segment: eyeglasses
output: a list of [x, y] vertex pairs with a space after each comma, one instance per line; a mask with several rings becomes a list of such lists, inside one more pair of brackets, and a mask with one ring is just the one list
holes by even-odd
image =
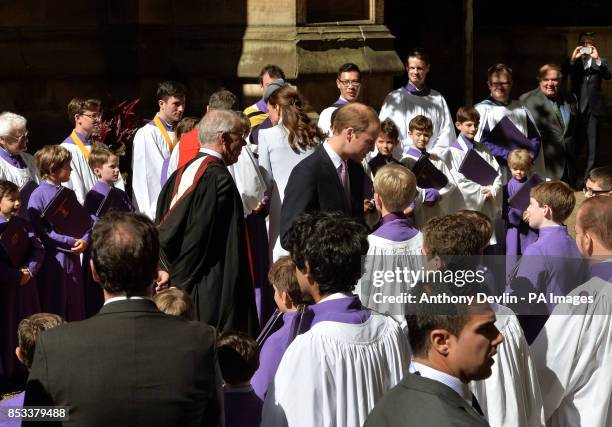
[[511, 85], [513, 83], [511, 82], [489, 82], [490, 85], [494, 87], [502, 87], [502, 86], [506, 87]]
[[100, 120], [101, 118], [101, 116], [97, 114], [89, 114], [83, 113], [80, 115], [85, 116], [93, 120], [94, 121]]
[[583, 190], [582, 190], [585, 196], [592, 197], [592, 196], [602, 194], [611, 192], [612, 190], [595, 190], [590, 188], [584, 187]]
[[28, 138], [28, 132], [25, 132], [25, 133], [19, 136], [15, 136], [11, 135], [4, 136], [4, 138], [10, 138], [18, 141], [19, 142], [20, 142]]
[[361, 83], [359, 80], [338, 80], [343, 87], [347, 88], [351, 86], [351, 85], [354, 87], [360, 87]]

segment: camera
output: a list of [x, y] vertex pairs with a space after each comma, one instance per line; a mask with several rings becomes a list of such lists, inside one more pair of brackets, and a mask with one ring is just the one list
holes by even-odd
[[580, 54], [585, 55], [590, 55], [592, 53], [593, 49], [594, 48], [590, 47], [585, 46], [580, 48]]

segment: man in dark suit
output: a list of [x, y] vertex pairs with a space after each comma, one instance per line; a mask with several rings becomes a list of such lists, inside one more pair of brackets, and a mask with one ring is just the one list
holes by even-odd
[[469, 283], [460, 288], [452, 284], [439, 283], [419, 283], [411, 293], [418, 303], [414, 304], [407, 318], [410, 343], [413, 353], [412, 372], [382, 398], [366, 420], [365, 427], [383, 427], [403, 426], [435, 427], [448, 425], [470, 427], [489, 425], [468, 385], [469, 381], [485, 379], [492, 374], [493, 355], [503, 338], [495, 324], [495, 315], [487, 303], [436, 303], [436, 298], [474, 296], [483, 290], [477, 284]]
[[587, 143], [587, 160], [584, 174], [585, 178], [595, 162], [596, 149], [599, 136], [599, 120], [607, 114], [607, 108], [602, 89], [602, 80], [608, 80], [612, 78], [612, 74], [608, 67], [607, 61], [599, 56], [593, 32], [582, 32], [579, 37], [579, 44], [574, 50], [566, 65], [569, 70], [571, 80], [572, 90], [578, 99], [579, 113], [580, 118], [577, 142], [577, 155], [581, 152], [585, 142]]
[[553, 180], [562, 180], [571, 185], [574, 185], [574, 140], [578, 115], [576, 97], [572, 94], [566, 94], [560, 90], [562, 75], [560, 66], [553, 64], [544, 64], [538, 72], [539, 87], [520, 96], [521, 103], [529, 110], [540, 133], [542, 142], [546, 169], [546, 178]]
[[113, 211], [97, 222], [92, 234], [92, 254], [91, 269], [94, 280], [103, 286], [105, 303], [98, 315], [89, 319], [64, 325], [41, 333], [37, 340], [33, 364], [26, 388], [25, 406], [68, 406], [70, 425], [79, 426], [186, 426], [217, 425], [219, 417], [217, 398], [215, 335], [214, 328], [200, 322], [192, 322], [160, 312], [150, 298], [154, 279], [157, 275], [159, 241], [156, 229], [149, 219], [141, 215]]
[[286, 188], [281, 213], [281, 243], [284, 248], [289, 229], [297, 217], [303, 212], [322, 211], [340, 211], [363, 222], [364, 206], [366, 198], [367, 178], [361, 165], [363, 158], [373, 149], [380, 130], [380, 122], [376, 113], [371, 107], [358, 103], [352, 103], [339, 108], [333, 123], [333, 135], [312, 154], [300, 162], [291, 172]]

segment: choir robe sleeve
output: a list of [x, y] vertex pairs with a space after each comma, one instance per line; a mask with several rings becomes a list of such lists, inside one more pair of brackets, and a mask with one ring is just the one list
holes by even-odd
[[505, 339], [494, 357], [495, 362], [492, 368], [492, 375], [484, 380], [471, 382], [470, 387], [477, 399], [490, 425], [498, 427], [545, 427], [545, 422], [541, 391], [539, 385], [536, 369], [526, 340], [516, 315], [508, 308], [498, 304], [496, 314], [496, 325]]
[[25, 222], [26, 228], [31, 245], [31, 253], [27, 265], [27, 267], [33, 277], [36, 275], [42, 266], [44, 260], [45, 254], [44, 246], [41, 241], [36, 234], [33, 227], [29, 223]]
[[592, 303], [574, 305], [567, 303], [557, 305], [541, 331], [531, 346], [531, 352], [535, 363], [543, 398], [545, 417], [550, 426], [599, 426], [610, 425], [609, 402], [612, 386], [609, 363], [612, 359], [612, 325], [610, 313], [612, 313], [612, 295], [609, 282], [596, 277], [569, 293], [570, 296], [589, 295], [594, 298]]

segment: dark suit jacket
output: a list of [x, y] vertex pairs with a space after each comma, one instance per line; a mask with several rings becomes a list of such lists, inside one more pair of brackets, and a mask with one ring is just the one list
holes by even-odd
[[151, 300], [126, 300], [113, 302], [103, 307], [97, 315], [84, 321], [70, 323], [41, 333], [37, 338], [34, 362], [26, 388], [25, 405], [50, 405], [70, 407], [68, 426], [216, 426], [219, 414], [215, 376], [216, 357], [214, 328], [199, 322], [189, 322], [181, 318], [162, 314]]
[[[603, 116], [607, 113], [607, 108], [602, 89], [602, 80], [608, 80], [612, 78], [612, 74], [609, 69], [606, 59], [602, 58], [600, 67], [593, 60], [590, 67], [585, 70], [582, 59], [578, 58], [572, 66], [568, 60], [565, 65], [565, 74], [568, 69], [571, 81], [572, 91], [575, 93], [580, 105], [583, 105], [582, 98], [587, 96], [590, 112], [595, 116]], [[588, 75], [588, 79], [585, 83], [585, 81]]]
[[439, 382], [413, 374], [407, 374], [405, 378], [395, 387], [388, 392], [377, 404], [366, 420], [365, 427], [390, 427], [394, 426], [403, 427], [438, 427], [442, 426], [467, 427], [489, 426], [488, 422], [475, 411], [462, 397], [449, 387]]
[[542, 139], [543, 151], [546, 167], [547, 177], [557, 181], [563, 178], [565, 169], [572, 166], [574, 162], [574, 141], [576, 130], [578, 108], [575, 96], [561, 93], [560, 99], [568, 110], [570, 114], [567, 126], [561, 122], [555, 113], [554, 107], [550, 101], [538, 87], [520, 96], [520, 101], [531, 113]]
[[315, 152], [297, 164], [291, 173], [286, 186], [281, 213], [280, 233], [282, 246], [284, 247], [289, 229], [298, 216], [304, 212], [321, 211], [340, 211], [363, 222], [363, 211], [365, 173], [361, 165], [351, 160], [347, 160], [351, 197], [351, 204], [349, 208], [341, 182], [334, 164], [322, 145], [320, 145]]

